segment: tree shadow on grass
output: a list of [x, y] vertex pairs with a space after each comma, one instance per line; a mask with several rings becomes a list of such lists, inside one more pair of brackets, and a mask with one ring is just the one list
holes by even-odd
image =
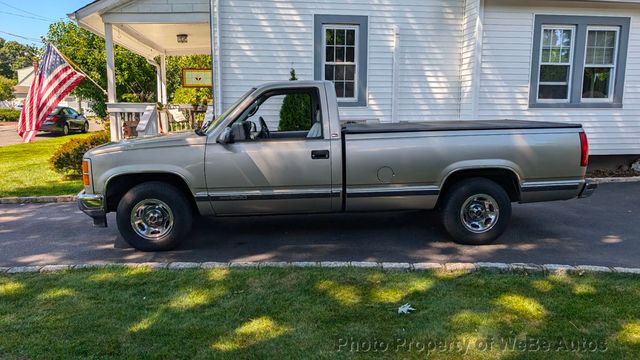
[[[387, 273], [376, 270], [334, 269], [228, 269], [161, 271], [146, 269], [106, 268], [49, 274], [0, 275], [0, 353], [36, 358], [104, 357], [125, 358], [268, 358], [348, 357], [423, 358], [428, 355], [438, 358], [564, 358], [582, 355], [597, 358], [621, 358], [640, 353], [640, 312], [636, 309], [640, 291], [640, 279], [619, 275], [597, 276], [529, 276], [482, 273], [439, 273], [433, 272]], [[568, 350], [554, 351], [526, 350], [502, 351], [501, 343], [528, 337], [539, 342], [544, 341], [605, 341], [606, 351], [584, 352]], [[408, 302], [418, 310], [408, 315], [398, 315], [397, 306]], [[493, 339], [493, 347], [480, 349], [475, 347], [489, 339]], [[432, 347], [439, 343], [449, 346], [442, 351]]]

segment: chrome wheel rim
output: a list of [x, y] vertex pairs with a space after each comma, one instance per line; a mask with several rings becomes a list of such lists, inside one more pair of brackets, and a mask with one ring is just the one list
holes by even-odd
[[136, 204], [132, 209], [130, 219], [131, 225], [136, 234], [147, 240], [154, 240], [162, 237], [171, 231], [174, 223], [174, 218], [171, 209], [167, 204], [160, 200], [154, 199], [145, 199]]
[[475, 194], [466, 199], [461, 208], [460, 215], [462, 223], [467, 230], [474, 233], [484, 233], [492, 229], [498, 221], [499, 215], [499, 208], [495, 199], [489, 195], [485, 194]]

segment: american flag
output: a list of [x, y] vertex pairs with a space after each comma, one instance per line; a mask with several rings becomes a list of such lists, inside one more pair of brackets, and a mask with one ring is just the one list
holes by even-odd
[[17, 129], [18, 135], [22, 137], [24, 143], [30, 142], [36, 134], [48, 115], [71, 90], [84, 78], [83, 74], [74, 70], [65, 60], [58, 50], [51, 44], [47, 44], [45, 51], [39, 65], [24, 103]]

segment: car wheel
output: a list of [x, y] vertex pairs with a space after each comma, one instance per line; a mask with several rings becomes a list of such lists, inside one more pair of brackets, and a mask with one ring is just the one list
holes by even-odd
[[81, 131], [83, 133], [87, 133], [89, 130], [89, 125], [88, 121], [85, 121], [83, 127]]
[[511, 201], [503, 187], [496, 183], [485, 178], [470, 178], [457, 183], [445, 194], [444, 205], [442, 209], [442, 219], [445, 229], [456, 243], [471, 245], [481, 245], [490, 244], [506, 230], [511, 216]]
[[63, 131], [62, 129], [64, 136], [69, 135], [70, 131], [69, 125], [67, 124], [66, 123], [63, 127]]
[[178, 189], [171, 185], [161, 182], [146, 182], [134, 187], [125, 194], [118, 204], [116, 218], [118, 228], [125, 241], [138, 250], [147, 251], [163, 251], [175, 248], [190, 231], [193, 217], [192, 208], [184, 194]]

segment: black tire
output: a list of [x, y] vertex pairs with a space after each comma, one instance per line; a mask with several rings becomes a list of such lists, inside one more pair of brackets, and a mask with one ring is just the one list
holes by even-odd
[[81, 131], [83, 133], [88, 133], [89, 129], [89, 125], [88, 121], [85, 121], [83, 125], [83, 127]]
[[[471, 178], [456, 183], [445, 195], [442, 211], [442, 219], [445, 229], [455, 242], [468, 245], [483, 245], [490, 244], [506, 230], [511, 216], [511, 200], [502, 186], [486, 178]], [[490, 218], [497, 213], [495, 221]], [[463, 212], [463, 206], [470, 211]]]
[[63, 135], [69, 135], [70, 131], [69, 125], [68, 124], [64, 124], [62, 132], [63, 132]]
[[[193, 220], [192, 207], [183, 193], [175, 187], [169, 184], [161, 182], [147, 182], [138, 185], [129, 190], [122, 198], [118, 204], [116, 218], [118, 228], [125, 241], [135, 248], [142, 251], [163, 251], [170, 250], [178, 246], [184, 237], [190, 232]], [[141, 228], [146, 227], [147, 223], [142, 221], [137, 232], [132, 221], [134, 207], [145, 201], [150, 202], [149, 210], [168, 208], [173, 220], [171, 226], [165, 226], [166, 233], [161, 232], [145, 237], [139, 234]], [[143, 210], [139, 210], [144, 214], [150, 214]], [[166, 216], [158, 218], [170, 218]]]

